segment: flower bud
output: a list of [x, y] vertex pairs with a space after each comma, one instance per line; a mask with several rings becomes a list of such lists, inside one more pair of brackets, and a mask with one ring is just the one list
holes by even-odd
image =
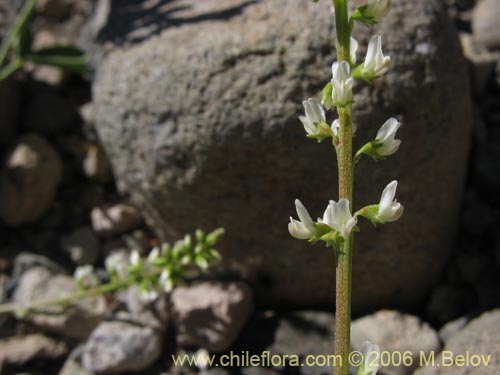
[[377, 133], [375, 141], [376, 142], [382, 145], [376, 148], [377, 154], [381, 156], [389, 156], [395, 153], [399, 148], [402, 140], [395, 139], [396, 132], [400, 128], [401, 124], [394, 118], [390, 118], [383, 124]]
[[74, 274], [74, 278], [81, 287], [88, 288], [97, 286], [99, 283], [99, 279], [94, 273], [94, 267], [91, 265], [84, 265], [76, 268]]
[[332, 66], [332, 100], [334, 105], [342, 107], [352, 102], [352, 90], [354, 81], [351, 76], [349, 63], [346, 60], [341, 62], [334, 62]]
[[397, 220], [402, 216], [404, 208], [395, 198], [397, 186], [397, 181], [391, 181], [385, 188], [382, 193], [380, 201], [377, 215], [377, 219], [382, 222], [393, 222]]
[[368, 0], [366, 6], [364, 13], [364, 15], [373, 19], [376, 23], [389, 12], [391, 5], [391, 0]]
[[360, 351], [363, 355], [363, 362], [360, 366], [358, 370], [357, 375], [376, 375], [380, 367], [379, 363], [380, 359], [380, 349], [378, 345], [376, 345], [369, 341], [365, 341], [361, 346]]
[[309, 213], [305, 207], [300, 200], [296, 199], [295, 203], [297, 214], [300, 220], [301, 221], [295, 220], [290, 216], [290, 222], [288, 225], [288, 230], [292, 236], [298, 239], [310, 239], [316, 234], [316, 230], [315, 225]]
[[380, 35], [376, 35], [371, 38], [368, 46], [367, 53], [365, 58], [365, 62], [356, 69], [353, 74], [354, 78], [359, 78], [369, 82], [374, 79], [379, 77], [385, 74], [388, 70], [390, 66], [391, 62], [391, 58], [388, 56], [384, 56], [382, 49], [382, 41]]

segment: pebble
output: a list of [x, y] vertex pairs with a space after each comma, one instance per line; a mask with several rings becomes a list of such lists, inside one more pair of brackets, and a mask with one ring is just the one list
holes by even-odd
[[111, 235], [122, 234], [136, 228], [142, 224], [143, 219], [138, 209], [133, 205], [126, 203], [121, 203], [108, 207], [96, 207], [91, 210], [91, 217], [92, 227], [95, 232], [102, 235]]
[[406, 366], [402, 364], [398, 365], [385, 366], [383, 372], [387, 375], [409, 375], [418, 365], [421, 352], [428, 354], [433, 351], [440, 351], [441, 345], [438, 335], [430, 325], [424, 322], [417, 317], [390, 310], [383, 310], [374, 314], [355, 320], [352, 325], [351, 330], [351, 345], [354, 350], [359, 350], [363, 342], [370, 341], [378, 345], [382, 351], [397, 352], [411, 351], [412, 355], [412, 366]]
[[0, 219], [9, 226], [17, 226], [38, 220], [52, 205], [59, 185], [62, 179], [63, 165], [60, 157], [56, 150], [43, 138], [35, 134], [29, 133], [21, 137], [7, 154], [0, 171]]
[[181, 346], [203, 348], [211, 352], [222, 352], [229, 349], [246, 323], [253, 311], [253, 296], [252, 291], [247, 285], [240, 282], [201, 282], [190, 286], [181, 286], [174, 289], [171, 296], [173, 307], [173, 322], [175, 327], [177, 344]]

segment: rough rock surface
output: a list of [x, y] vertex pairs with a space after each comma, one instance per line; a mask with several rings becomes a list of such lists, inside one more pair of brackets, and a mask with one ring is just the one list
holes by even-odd
[[[221, 271], [240, 275], [255, 287], [259, 299], [270, 305], [331, 305], [334, 262], [332, 252], [291, 238], [287, 231], [287, 218], [295, 214], [293, 200], [300, 197], [314, 217], [321, 215], [329, 199], [336, 198], [335, 158], [328, 144], [318, 145], [306, 137], [297, 116], [302, 112], [302, 100], [318, 94], [331, 76], [330, 67], [334, 57], [333, 23], [328, 1], [315, 5], [308, 1], [181, 0], [146, 10], [146, 4], [129, 7], [114, 3], [110, 11], [110, 20], [131, 18], [129, 23], [109, 21], [100, 36], [123, 47], [110, 50], [98, 66], [93, 88], [97, 129], [112, 164], [119, 185], [147, 210], [147, 217], [161, 237], [178, 238], [195, 228], [226, 227], [226, 235], [220, 246], [224, 261]], [[398, 137], [404, 141], [399, 153], [377, 166], [364, 159], [356, 172], [356, 207], [377, 202], [386, 183], [399, 179], [398, 199], [406, 205], [405, 215], [400, 222], [375, 229], [362, 223], [363, 235], [356, 241], [353, 294], [355, 311], [378, 306], [414, 307], [422, 301], [441, 273], [455, 231], [469, 142], [470, 110], [468, 88], [467, 73], [457, 37], [441, 0], [421, 1], [394, 0], [391, 13], [374, 29], [384, 37], [384, 49], [395, 62], [392, 70], [370, 88], [357, 89], [354, 120], [358, 126], [357, 146], [373, 137], [381, 123], [391, 116], [398, 116], [404, 124]], [[371, 29], [360, 27], [355, 31], [361, 45], [359, 53], [364, 54]]]
[[[318, 359], [325, 358], [332, 353], [334, 340], [333, 331], [335, 324], [335, 318], [333, 314], [324, 312], [312, 311], [300, 311], [287, 314], [279, 319], [274, 336], [274, 342], [268, 349], [272, 355], [279, 355], [298, 356], [303, 359], [309, 356], [317, 356]], [[308, 375], [319, 375], [332, 373], [334, 368], [333, 363], [326, 363], [321, 366], [305, 366], [301, 368], [301, 374]]]
[[56, 150], [43, 138], [35, 134], [26, 134], [19, 139], [15, 145], [7, 154], [0, 172], [0, 219], [9, 226], [15, 226], [34, 221], [41, 217], [51, 205], [62, 177], [63, 164], [60, 157]]
[[139, 371], [144, 369], [151, 365], [160, 355], [162, 350], [162, 339], [163, 335], [161, 331], [147, 326], [142, 326], [133, 322], [123, 321], [104, 321], [92, 332], [85, 347], [82, 358], [82, 363], [85, 369], [94, 372], [105, 374], [115, 374], [130, 371]]
[[[405, 315], [396, 311], [383, 310], [376, 313], [359, 319], [353, 322], [351, 329], [351, 345], [356, 350], [360, 350], [362, 343], [366, 341], [370, 341], [380, 346], [381, 351], [404, 353], [408, 351], [412, 353], [412, 358], [411, 365], [406, 365], [402, 363], [398, 365], [385, 366], [381, 372], [386, 375], [403, 375], [410, 374], [419, 364], [421, 352], [427, 355], [432, 352], [439, 351], [441, 346], [439, 338], [436, 332], [427, 323], [423, 322], [417, 317], [409, 315]], [[394, 357], [394, 364], [399, 363], [399, 358]]]
[[172, 292], [173, 314], [173, 321], [175, 326], [177, 343], [182, 346], [188, 346], [200, 347], [212, 352], [221, 352], [230, 348], [253, 311], [253, 304], [252, 293], [249, 287], [239, 282], [224, 283], [216, 282], [203, 282], [187, 287], [178, 287]]
[[483, 0], [479, 1], [473, 12], [472, 25], [475, 39], [486, 46], [492, 48], [496, 48], [500, 47], [500, 30], [497, 23], [500, 16], [500, 3], [496, 0]]
[[21, 337], [13, 337], [0, 340], [0, 367], [7, 364], [20, 366], [27, 363], [32, 360], [39, 359], [58, 359], [67, 353], [68, 349], [65, 343], [56, 341], [40, 334], [32, 334]]
[[[498, 309], [486, 313], [471, 321], [463, 330], [449, 338], [443, 350], [452, 354], [453, 358], [460, 356], [470, 358], [468, 363], [463, 362], [450, 366], [450, 356], [446, 355], [444, 361], [442, 356], [436, 356], [436, 366], [423, 367], [417, 370], [413, 375], [496, 375], [500, 373], [500, 310]], [[471, 360], [472, 356], [483, 356], [484, 359], [491, 355], [489, 362], [485, 367], [485, 362], [476, 362]]]
[[[80, 339], [85, 339], [103, 318], [106, 311], [106, 303], [104, 297], [100, 296], [81, 300], [72, 307], [65, 310], [59, 306], [44, 307], [42, 311], [27, 315], [25, 319], [42, 328], [68, 337]], [[68, 295], [73, 294], [77, 291], [77, 287], [72, 277], [66, 275], [56, 274], [46, 268], [40, 267], [36, 267], [29, 270], [23, 274], [15, 291], [13, 297], [14, 302], [21, 304], [27, 304], [39, 301], [43, 301], [61, 297]]]

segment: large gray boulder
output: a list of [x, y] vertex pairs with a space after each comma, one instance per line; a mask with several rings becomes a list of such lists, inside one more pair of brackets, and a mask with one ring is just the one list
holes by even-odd
[[[98, 130], [121, 189], [129, 193], [144, 208], [149, 221], [160, 236], [172, 240], [197, 227], [208, 229], [223, 225], [228, 232], [219, 246], [224, 258], [221, 272], [242, 277], [254, 286], [261, 303], [302, 306], [333, 304], [334, 262], [333, 251], [290, 238], [287, 229], [288, 216], [295, 215], [293, 200], [300, 197], [315, 217], [321, 215], [329, 199], [337, 199], [335, 154], [329, 145], [307, 139], [297, 117], [302, 111], [302, 100], [318, 94], [331, 77], [330, 66], [334, 58], [333, 18], [328, 1], [315, 5], [310, 1], [180, 0], [152, 8], [141, 5], [126, 8], [113, 1], [109, 19], [132, 19], [129, 30], [118, 27], [113, 35], [113, 20], [99, 36], [120, 46], [111, 48], [98, 65], [93, 88]], [[355, 207], [378, 202], [383, 187], [394, 178], [400, 181], [398, 197], [407, 207], [402, 221], [375, 229], [364, 223], [355, 243], [353, 296], [355, 312], [372, 307], [413, 307], [420, 303], [442, 273], [454, 234], [463, 186], [469, 141], [470, 113], [468, 77], [455, 31], [449, 21], [441, 0], [424, 1], [394, 0], [392, 12], [374, 29], [384, 36], [384, 50], [393, 57], [394, 66], [389, 74], [369, 88], [360, 84], [355, 97], [355, 121], [358, 126], [357, 146], [375, 136], [378, 127], [390, 116], [398, 116], [404, 125], [399, 134], [403, 142], [400, 152], [382, 164], [363, 159], [356, 172]], [[372, 30], [361, 26], [356, 30], [363, 55]]]

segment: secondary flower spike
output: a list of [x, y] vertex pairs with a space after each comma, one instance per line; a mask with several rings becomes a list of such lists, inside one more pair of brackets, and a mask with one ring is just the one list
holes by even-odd
[[384, 56], [382, 49], [382, 41], [380, 35], [376, 35], [371, 38], [368, 46], [367, 53], [363, 67], [361, 75], [363, 79], [370, 80], [381, 76], [387, 72], [390, 66], [391, 62], [391, 58], [388, 56]]
[[357, 222], [356, 218], [353, 217], [350, 211], [349, 204], [349, 200], [342, 198], [338, 202], [330, 201], [325, 211], [323, 216], [322, 223], [328, 225], [337, 231], [344, 239], [348, 239], [352, 230], [355, 226]]
[[341, 62], [334, 62], [332, 66], [332, 96], [333, 104], [339, 106], [344, 106], [348, 104], [352, 99], [353, 78], [351, 76], [349, 63], [346, 60]]
[[298, 239], [309, 239], [316, 234], [316, 229], [313, 221], [310, 215], [305, 207], [300, 200], [296, 199], [295, 203], [297, 214], [300, 220], [301, 221], [295, 220], [290, 216], [290, 222], [288, 225], [288, 230], [292, 236]]
[[391, 181], [385, 188], [382, 193], [380, 201], [377, 215], [377, 219], [383, 222], [393, 222], [399, 219], [403, 215], [404, 208], [395, 198], [397, 186], [398, 185], [397, 181]]
[[394, 154], [400, 148], [401, 140], [395, 138], [396, 133], [402, 124], [394, 118], [390, 118], [383, 124], [377, 133], [375, 141], [381, 143], [381, 146], [376, 149], [377, 154], [381, 156], [388, 156]]
[[305, 110], [305, 116], [299, 116], [299, 119], [302, 123], [307, 134], [312, 135], [317, 134], [317, 124], [322, 122], [326, 122], [326, 118], [324, 109], [318, 101], [312, 98], [307, 99], [309, 100], [302, 102]]
[[378, 21], [388, 13], [390, 9], [391, 5], [391, 0], [368, 0], [366, 6], [365, 15], [372, 18], [376, 21]]

